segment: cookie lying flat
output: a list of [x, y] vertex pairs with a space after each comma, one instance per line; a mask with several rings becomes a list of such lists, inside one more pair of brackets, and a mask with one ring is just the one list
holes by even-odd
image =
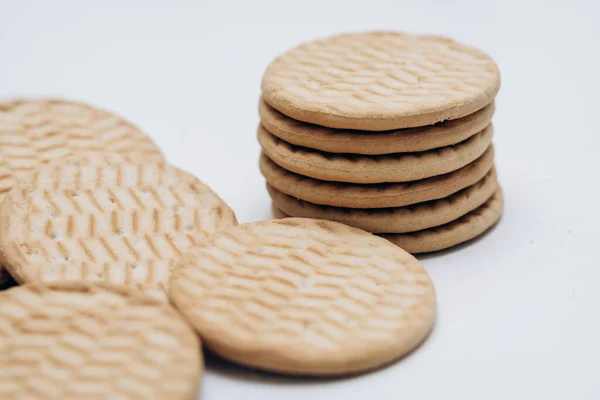
[[415, 258], [388, 242], [366, 232], [333, 222], [295, 218], [245, 224], [214, 235], [184, 256], [173, 273], [169, 297], [196, 329], [207, 346], [222, 357], [247, 366], [283, 373], [320, 376], [356, 373], [385, 365], [404, 355], [423, 341], [433, 325], [435, 317], [435, 291], [428, 274]]
[[236, 219], [230, 208], [209, 188], [192, 175], [166, 164], [143, 164], [124, 163], [96, 155], [78, 156], [45, 165], [24, 176], [6, 197], [0, 208], [0, 249], [7, 269], [19, 283], [42, 281], [81, 279], [125, 284], [165, 299], [164, 291], [175, 260], [199, 239], [218, 230], [236, 225]]
[[2, 373], [0, 377], [0, 391], [3, 399], [60, 400], [112, 399], [143, 400], [153, 399], [188, 400], [195, 398], [203, 366], [199, 340], [191, 328], [173, 308], [127, 288], [97, 283], [73, 282], [33, 283], [0, 293], [0, 357], [2, 361]]
[[63, 100], [35, 100], [17, 100], [0, 104], [0, 194], [4, 195], [14, 185], [19, 174], [34, 169], [40, 165], [72, 154], [96, 152], [96, 153], [111, 152], [127, 155], [132, 154], [143, 155], [149, 162], [164, 161], [163, 156], [154, 142], [138, 128], [129, 122], [106, 111], [100, 110], [85, 104]]
[[492, 102], [500, 87], [500, 74], [492, 58], [482, 52], [447, 38], [431, 36], [418, 36], [397, 32], [366, 32], [336, 35], [301, 45], [276, 58], [265, 72], [262, 83], [262, 96], [269, 105], [293, 119], [333, 128], [377, 131], [431, 125], [444, 120], [455, 119], [471, 114]]
[[[96, 152], [115, 152], [124, 155], [142, 156], [150, 162], [162, 162], [163, 157], [159, 149], [151, 139], [131, 123], [106, 111], [100, 110], [85, 104], [63, 100], [26, 99], [0, 103], [0, 202], [15, 184], [21, 174], [34, 169], [40, 165], [72, 154]], [[0, 281], [6, 279], [4, 270], [0, 265]]]
[[[499, 187], [492, 197], [480, 207], [456, 220], [441, 226], [411, 233], [391, 234], [377, 234], [412, 254], [431, 252], [437, 251], [449, 248], [476, 238], [496, 224], [502, 215], [504, 202], [502, 192]], [[272, 211], [274, 218], [292, 218], [274, 206], [273, 205]]]
[[494, 157], [493, 145], [482, 156], [472, 163], [454, 172], [414, 182], [364, 185], [322, 181], [310, 178], [290, 172], [280, 167], [263, 154], [260, 159], [260, 169], [267, 182], [278, 190], [288, 195], [316, 204], [350, 208], [378, 208], [399, 207], [446, 197], [477, 182], [485, 176], [492, 168]]
[[268, 133], [261, 125], [258, 130], [258, 139], [262, 147], [263, 152], [274, 162], [280, 166], [292, 172], [317, 179], [328, 181], [365, 184], [395, 182], [410, 182], [455, 171], [477, 159], [490, 145], [492, 141], [493, 129], [491, 124], [481, 132], [456, 145], [415, 153], [400, 153], [376, 156], [325, 153], [310, 149], [291, 145]]
[[356, 209], [321, 206], [293, 198], [280, 192], [267, 184], [267, 188], [274, 205], [288, 215], [298, 217], [331, 220], [371, 232], [382, 233], [396, 233], [417, 231], [445, 224], [457, 219], [480, 206], [490, 198], [497, 188], [496, 169], [492, 169], [484, 178], [475, 184], [456, 193], [446, 198], [399, 208], [371, 209]]
[[428, 126], [380, 132], [332, 129], [295, 120], [284, 115], [271, 107], [261, 99], [259, 109], [262, 124], [268, 132], [284, 141], [294, 145], [310, 148], [331, 153], [344, 153], [370, 155], [376, 155], [409, 152], [418, 152], [453, 145], [463, 141], [481, 131], [490, 124], [494, 111], [494, 102], [473, 114], [455, 120], [451, 120]]

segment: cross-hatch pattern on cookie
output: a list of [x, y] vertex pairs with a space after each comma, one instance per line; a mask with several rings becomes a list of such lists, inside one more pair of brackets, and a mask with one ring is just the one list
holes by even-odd
[[156, 295], [163, 297], [171, 269], [177, 257], [206, 235], [237, 224], [233, 213], [218, 196], [194, 177], [174, 167], [161, 164], [129, 164], [77, 166], [60, 163], [41, 168], [20, 183], [0, 209], [0, 216], [4, 222], [0, 234], [0, 247], [6, 258], [7, 268], [19, 282], [67, 279], [101, 280], [148, 288]]

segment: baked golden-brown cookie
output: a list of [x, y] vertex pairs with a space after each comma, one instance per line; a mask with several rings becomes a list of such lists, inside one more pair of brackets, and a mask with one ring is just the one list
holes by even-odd
[[316, 204], [350, 208], [377, 208], [400, 207], [446, 197], [479, 181], [492, 169], [494, 158], [494, 149], [492, 145], [475, 161], [457, 170], [450, 173], [412, 182], [400, 183], [372, 184], [357, 184], [322, 181], [290, 172], [279, 166], [263, 154], [260, 159], [260, 169], [267, 182], [276, 189], [290, 196]]
[[74, 280], [105, 281], [134, 287], [166, 300], [165, 290], [174, 262], [196, 242], [205, 236], [237, 224], [233, 211], [208, 187], [189, 173], [164, 163], [132, 163], [113, 153], [109, 155], [78, 155], [47, 164], [23, 176], [8, 194], [0, 207], [0, 252], [5, 266], [18, 283], [60, 280]]
[[500, 87], [500, 75], [495, 62], [483, 52], [444, 37], [414, 35], [398, 32], [366, 32], [341, 34], [303, 44], [277, 57], [267, 68], [262, 81], [262, 98], [273, 108], [294, 119], [332, 128], [378, 131], [430, 125], [442, 121], [460, 118], [478, 111], [492, 102]]
[[475, 184], [444, 198], [403, 207], [376, 209], [355, 209], [316, 205], [287, 195], [267, 184], [267, 189], [275, 207], [290, 216], [307, 218], [331, 220], [371, 232], [378, 233], [395, 233], [412, 232], [442, 225], [457, 219], [485, 203], [494, 193], [497, 187], [496, 169], [492, 169], [485, 177]]
[[436, 306], [434, 286], [425, 270], [414, 257], [388, 242], [367, 232], [329, 221], [293, 218], [245, 224], [216, 234], [201, 243], [180, 260], [172, 276], [170, 287], [170, 299], [196, 329], [206, 346], [222, 357], [243, 365], [281, 373], [320, 376], [351, 374], [369, 370], [388, 364], [409, 352], [424, 340], [434, 323]]
[[261, 99], [259, 105], [259, 112], [262, 124], [269, 133], [290, 144], [314, 149], [330, 153], [341, 153], [371, 155], [378, 155], [395, 153], [418, 152], [453, 145], [463, 141], [481, 131], [490, 124], [495, 108], [493, 103], [474, 113], [456, 120], [449, 120], [432, 125], [422, 127], [402, 129], [380, 132], [334, 129], [295, 120], [284, 115], [268, 105]]
[[132, 400], [164, 399], [175, 400], [190, 400], [195, 398], [203, 368], [203, 363], [199, 340], [189, 325], [174, 308], [123, 286], [109, 285], [105, 283], [71, 282], [44, 282], [25, 285], [0, 292], [0, 356], [2, 367], [0, 378], [0, 391], [2, 399], [59, 400], [125, 399]]

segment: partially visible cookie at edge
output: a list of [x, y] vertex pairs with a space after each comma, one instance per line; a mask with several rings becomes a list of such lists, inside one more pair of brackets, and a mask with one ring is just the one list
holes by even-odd
[[[154, 141], [136, 126], [123, 118], [112, 113], [81, 102], [57, 99], [23, 99], [0, 102], [0, 202], [15, 184], [21, 175], [43, 164], [75, 154], [113, 152], [121, 155], [139, 157], [150, 162], [164, 162], [164, 156]], [[0, 282], [9, 279], [7, 272], [0, 264]]]
[[150, 162], [165, 161], [162, 153], [153, 140], [132, 123], [110, 112], [79, 102], [55, 99], [19, 99], [0, 103], [0, 171], [2, 172], [0, 180], [0, 195], [8, 192], [21, 173], [33, 170], [42, 164], [74, 154], [114, 152], [123, 155], [132, 155], [141, 156]]
[[0, 357], [2, 361], [2, 373], [0, 377], [0, 390], [3, 399], [25, 399], [36, 400], [59, 399], [65, 400], [112, 399], [144, 400], [153, 399], [188, 400], [196, 397], [203, 368], [203, 360], [199, 341], [194, 331], [174, 308], [123, 286], [102, 283], [62, 282], [32, 283], [0, 292]]

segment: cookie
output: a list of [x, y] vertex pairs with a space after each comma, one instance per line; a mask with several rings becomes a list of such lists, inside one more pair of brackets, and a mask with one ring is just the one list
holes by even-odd
[[331, 220], [371, 232], [382, 233], [396, 233], [417, 231], [445, 224], [457, 219], [485, 203], [493, 194], [497, 188], [496, 169], [492, 169], [482, 180], [448, 197], [441, 199], [399, 208], [369, 209], [356, 209], [322, 206], [299, 200], [287, 195], [268, 185], [267, 188], [274, 205], [288, 215], [299, 217]]
[[278, 190], [288, 195], [316, 204], [326, 205], [349, 208], [378, 208], [399, 207], [446, 197], [477, 182], [485, 176], [492, 168], [494, 157], [494, 149], [492, 145], [482, 156], [472, 163], [451, 173], [413, 182], [363, 185], [322, 181], [302, 176], [288, 171], [280, 167], [263, 154], [260, 159], [260, 169], [267, 182]]
[[295, 146], [281, 140], [267, 132], [261, 125], [258, 130], [258, 139], [263, 151], [269, 158], [280, 166], [292, 172], [317, 179], [329, 181], [364, 184], [394, 182], [409, 182], [447, 173], [454, 171], [470, 163], [479, 157], [488, 148], [492, 141], [493, 129], [490, 125], [482, 131], [457, 145], [415, 153], [400, 153], [376, 156], [324, 153], [316, 150]]
[[[498, 187], [495, 193], [488, 201], [478, 208], [456, 220], [441, 226], [410, 233], [390, 234], [377, 234], [408, 252], [414, 254], [438, 251], [449, 248], [476, 238], [496, 224], [502, 215], [504, 202], [501, 189]], [[272, 212], [274, 218], [291, 218], [291, 217], [273, 205]]]
[[72, 154], [96, 152], [115, 152], [121, 154], [132, 154], [143, 155], [149, 162], [164, 161], [163, 155], [154, 142], [138, 128], [129, 122], [106, 111], [100, 110], [85, 104], [64, 100], [17, 100], [0, 104], [0, 196], [4, 196], [12, 187], [21, 173], [32, 170], [40, 165]]
[[204, 364], [199, 341], [193, 330], [174, 308], [127, 288], [98, 283], [67, 282], [37, 283], [13, 288], [0, 293], [0, 359], [3, 367], [0, 376], [0, 391], [3, 399], [58, 400], [114, 399], [141, 400], [155, 399], [186, 400], [195, 398]]
[[267, 131], [282, 140], [291, 144], [331, 153], [344, 153], [368, 155], [377, 155], [408, 152], [418, 152], [453, 145], [463, 141], [481, 131], [490, 124], [494, 111], [494, 102], [475, 113], [459, 119], [446, 121], [433, 125], [423, 127], [403, 129], [381, 132], [332, 129], [291, 119], [268, 105], [261, 99], [259, 109], [261, 123]]
[[0, 206], [0, 251], [6, 268], [19, 283], [38, 281], [75, 280], [105, 281], [134, 287], [160, 298], [166, 299], [165, 290], [173, 263], [198, 240], [217, 231], [237, 224], [234, 214], [218, 195], [192, 175], [166, 164], [107, 162], [106, 157], [95, 155], [71, 157], [68, 161], [49, 163], [26, 175], [11, 191]]
[[[0, 202], [17, 181], [20, 175], [50, 161], [73, 154], [97, 152], [114, 152], [124, 155], [141, 155], [150, 162], [159, 162], [164, 160], [162, 153], [153, 141], [138, 128], [131, 123], [106, 111], [81, 103], [65, 100], [43, 99], [23, 99], [0, 103]], [[0, 281], [8, 278], [4, 269], [0, 265]]]
[[424, 340], [434, 323], [436, 306], [434, 287], [426, 271], [414, 257], [376, 236], [335, 222], [294, 218], [245, 224], [217, 234], [202, 242], [180, 261], [172, 276], [170, 291], [170, 299], [196, 329], [206, 346], [222, 357], [243, 365], [280, 373], [321, 376], [350, 374], [374, 369], [392, 362], [413, 349]]
[[267, 68], [262, 81], [262, 97], [272, 107], [293, 119], [332, 128], [378, 131], [431, 125], [441, 121], [460, 118], [478, 111], [492, 102], [500, 87], [500, 75], [495, 62], [485, 53], [444, 37], [412, 35], [398, 32], [366, 32], [336, 35], [301, 45], [276, 58]]
[[401, 234], [383, 234], [382, 237], [397, 245], [412, 254], [437, 251], [452, 247], [459, 244], [473, 239], [479, 236], [496, 224], [499, 220], [503, 212], [504, 200], [501, 188], [498, 188], [494, 194], [488, 201], [478, 208], [455, 221], [449, 223], [438, 227], [416, 232]]

